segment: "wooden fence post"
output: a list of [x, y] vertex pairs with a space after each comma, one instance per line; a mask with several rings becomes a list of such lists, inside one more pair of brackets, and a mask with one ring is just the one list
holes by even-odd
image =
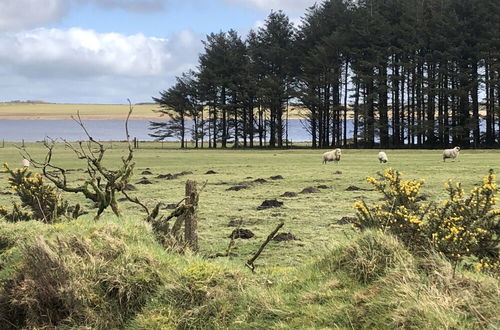
[[197, 185], [196, 181], [190, 180], [186, 180], [185, 193], [186, 199], [185, 204], [187, 207], [185, 215], [185, 232], [184, 237], [185, 241], [189, 247], [193, 252], [198, 252], [197, 220], [198, 222], [198, 201], [199, 197], [198, 192]]

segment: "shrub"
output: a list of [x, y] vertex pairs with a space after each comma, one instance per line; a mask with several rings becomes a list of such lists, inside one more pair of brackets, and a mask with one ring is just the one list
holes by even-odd
[[431, 202], [427, 204], [421, 201], [419, 193], [424, 180], [402, 181], [402, 174], [396, 170], [389, 168], [377, 179], [370, 177], [366, 180], [385, 196], [383, 201], [371, 207], [367, 206], [363, 201], [357, 201], [354, 205], [358, 221], [357, 226], [361, 228], [375, 227], [390, 232], [400, 239], [411, 251], [418, 252], [433, 248], [448, 258], [452, 263], [454, 268], [467, 257], [472, 257], [477, 263], [477, 269], [494, 273], [498, 275], [500, 269], [499, 254], [499, 241], [500, 229], [499, 220], [500, 210], [495, 208], [497, 196], [500, 192], [496, 185], [496, 177], [492, 169], [484, 178], [482, 184], [476, 185], [470, 192], [469, 196], [465, 197], [460, 183], [448, 182], [445, 186], [450, 197], [439, 205]]
[[[26, 221], [35, 219], [47, 223], [52, 223], [58, 220], [62, 216], [74, 218], [78, 217], [81, 213], [79, 204], [73, 207], [68, 204], [57, 191], [55, 187], [45, 184], [42, 177], [39, 173], [32, 173], [26, 168], [11, 170], [6, 163], [3, 168], [12, 176], [8, 180], [11, 187], [17, 194], [21, 201], [21, 207], [17, 203], [13, 203], [13, 208], [11, 212], [0, 206], [0, 213], [6, 220], [11, 222]], [[27, 208], [32, 212], [26, 212], [21, 208]]]
[[367, 181], [373, 185], [377, 191], [381, 192], [384, 196], [384, 200], [372, 207], [368, 207], [364, 201], [357, 201], [354, 205], [358, 221], [357, 226], [361, 228], [379, 228], [395, 235], [409, 248], [413, 250], [419, 250], [426, 245], [423, 229], [424, 222], [423, 219], [429, 208], [429, 207], [421, 203], [419, 197], [420, 188], [425, 180], [412, 180], [408, 181], [402, 179], [403, 175], [395, 169], [387, 168], [382, 175], [379, 172], [379, 180], [368, 176]]
[[496, 176], [491, 169], [489, 174], [483, 178], [483, 183], [472, 188], [468, 197], [466, 197], [460, 183], [454, 183], [450, 181], [444, 185], [449, 195], [449, 200], [443, 201], [442, 206], [431, 210], [426, 226], [434, 247], [448, 258], [455, 265], [460, 262], [466, 257], [473, 256], [478, 260], [477, 269], [496, 273], [500, 272], [499, 249], [499, 241], [500, 227], [499, 223], [500, 209], [494, 208], [500, 190], [496, 186]]

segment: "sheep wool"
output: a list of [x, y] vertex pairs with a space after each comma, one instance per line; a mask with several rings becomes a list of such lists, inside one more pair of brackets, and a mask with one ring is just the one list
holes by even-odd
[[378, 153], [378, 159], [380, 163], [384, 163], [388, 162], [388, 158], [385, 152], [382, 151]]
[[341, 155], [341, 149], [339, 148], [337, 148], [331, 151], [323, 153], [323, 164], [325, 164], [328, 162], [333, 161], [337, 163], [340, 161]]
[[455, 159], [458, 157], [460, 149], [461, 148], [457, 146], [452, 149], [445, 149], [443, 152], [443, 161], [444, 163], [447, 158]]

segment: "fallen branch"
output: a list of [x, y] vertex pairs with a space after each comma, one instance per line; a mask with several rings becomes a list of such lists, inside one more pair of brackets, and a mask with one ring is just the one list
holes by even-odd
[[279, 230], [283, 227], [284, 223], [285, 222], [282, 222], [278, 224], [278, 225], [268, 236], [267, 238], [260, 247], [259, 249], [254, 255], [251, 259], [247, 260], [246, 265], [249, 268], [254, 272], [255, 267], [254, 264], [255, 261], [259, 256], [267, 244], [272, 240]]

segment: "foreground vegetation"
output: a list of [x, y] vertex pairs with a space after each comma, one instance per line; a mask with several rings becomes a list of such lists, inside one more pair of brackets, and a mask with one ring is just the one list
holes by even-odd
[[[148, 144], [135, 151], [136, 173], [131, 183], [138, 189], [129, 193], [151, 204], [159, 200], [175, 204], [182, 199], [184, 178], [193, 179], [206, 184], [200, 196], [199, 255], [178, 255], [167, 251], [155, 241], [150, 226], [142, 221], [144, 214], [132, 203], [122, 202], [124, 218], [116, 218], [108, 209], [98, 221], [93, 220], [96, 210], [89, 204], [81, 203], [92, 214], [47, 226], [39, 222], [0, 223], [0, 315], [12, 328], [53, 326], [124, 327], [140, 329], [165, 328], [316, 328], [320, 327], [363, 328], [411, 327], [458, 328], [498, 326], [499, 287], [497, 279], [460, 265], [454, 272], [453, 265], [438, 255], [415, 256], [395, 238], [377, 231], [360, 232], [352, 226], [355, 201], [363, 199], [367, 204], [377, 203], [380, 197], [365, 179], [386, 168], [386, 164], [378, 164], [376, 152], [363, 150], [345, 150], [340, 164], [321, 165], [321, 151], [301, 150], [230, 150], [226, 151], [161, 149], [157, 144]], [[443, 163], [438, 150], [387, 151], [391, 166], [405, 173], [406, 178], [427, 180], [420, 190], [426, 200], [439, 202], [448, 195], [442, 185], [452, 178], [468, 191], [500, 162], [500, 151], [462, 151], [458, 161]], [[256, 263], [256, 273], [251, 273], [243, 264], [280, 220], [286, 222], [282, 231], [292, 234], [297, 240], [270, 243]], [[59, 165], [72, 170], [72, 180], [82, 180], [84, 164], [61, 145], [57, 145], [56, 160]], [[255, 238], [237, 239], [229, 257], [214, 257], [217, 253], [226, 251], [231, 233], [237, 226], [253, 231]], [[0, 205], [7, 206], [16, 199], [7, 181], [9, 173], [0, 173]], [[9, 147], [2, 149], [2, 157], [13, 169], [20, 161], [18, 150]], [[106, 155], [108, 164], [118, 161], [126, 146], [115, 143]], [[284, 203], [282, 207], [256, 210], [263, 200], [276, 199]], [[44, 156], [42, 145], [29, 143], [28, 147], [34, 156]], [[171, 180], [156, 178], [161, 174], [184, 172], [192, 172]], [[71, 202], [82, 202], [82, 196], [64, 195]], [[280, 197], [285, 191], [298, 193], [293, 197]], [[240, 190], [227, 190], [237, 186], [245, 186]]]

